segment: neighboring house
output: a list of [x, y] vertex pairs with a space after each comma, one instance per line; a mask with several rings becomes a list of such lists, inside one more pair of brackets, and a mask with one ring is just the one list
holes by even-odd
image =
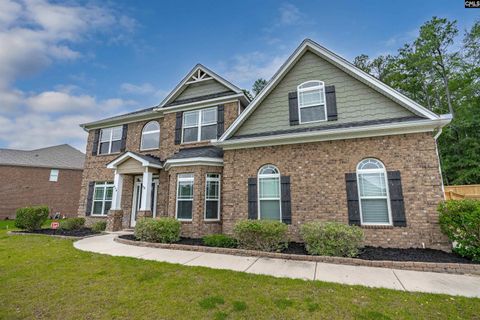
[[347, 61], [310, 40], [305, 40], [281, 67], [260, 93], [250, 102], [240, 89], [202, 65], [197, 65], [158, 106], [108, 119], [82, 125], [89, 133], [79, 215], [88, 217], [89, 222], [108, 217], [108, 229], [132, 228], [140, 216], [170, 216], [182, 221], [182, 236], [199, 237], [211, 233], [232, 233], [234, 223], [242, 219], [272, 219], [287, 222], [292, 239], [299, 240], [299, 227], [310, 220], [335, 221], [362, 226], [368, 245], [391, 247], [427, 247], [448, 249], [448, 241], [440, 232], [436, 207], [443, 195], [436, 141], [442, 127], [450, 122], [450, 115], [438, 116], [354, 66]]
[[77, 212], [85, 154], [66, 144], [28, 151], [22, 150], [0, 149], [0, 219], [14, 219], [16, 209], [27, 206], [45, 205], [50, 208], [50, 217], [58, 213], [62, 216], [73, 217]]

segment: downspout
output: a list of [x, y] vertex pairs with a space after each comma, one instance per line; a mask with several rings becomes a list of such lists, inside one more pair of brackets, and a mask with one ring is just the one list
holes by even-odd
[[438, 144], [437, 141], [442, 132], [442, 128], [439, 128], [438, 132], [436, 133], [434, 137], [435, 143], [436, 148], [435, 149], [437, 157], [439, 169], [439, 174], [440, 174], [443, 197], [443, 200], [446, 200], [445, 190], [444, 185], [443, 176], [441, 168], [441, 160], [439, 156], [438, 148]]

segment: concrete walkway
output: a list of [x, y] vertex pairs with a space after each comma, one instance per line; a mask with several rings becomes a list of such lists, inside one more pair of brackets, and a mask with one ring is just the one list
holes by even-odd
[[480, 277], [474, 276], [447, 274], [358, 266], [342, 265], [314, 262], [240, 256], [166, 249], [141, 247], [122, 244], [112, 241], [119, 234], [109, 234], [82, 239], [74, 243], [74, 247], [80, 250], [118, 256], [132, 257], [142, 259], [182, 264], [188, 266], [200, 266], [218, 269], [224, 269], [257, 274], [271, 275], [277, 277], [298, 278], [308, 280], [318, 280], [353, 285], [361, 285], [371, 287], [379, 287], [407, 291], [414, 291], [455, 295], [470, 297], [480, 297]]

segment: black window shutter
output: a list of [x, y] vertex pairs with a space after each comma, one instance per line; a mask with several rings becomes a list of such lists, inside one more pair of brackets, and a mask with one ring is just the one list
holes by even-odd
[[94, 192], [95, 182], [91, 181], [90, 183], [89, 181], [88, 188], [87, 197], [86, 208], [85, 212], [86, 216], [90, 216], [91, 215], [92, 207], [93, 196]]
[[297, 92], [291, 92], [288, 94], [289, 106], [289, 113], [290, 125], [298, 125], [299, 123], [298, 103]]
[[357, 184], [357, 180], [356, 173], [345, 173], [346, 187], [347, 198], [348, 214], [349, 225], [361, 225], [360, 216], [359, 202], [358, 195]]
[[282, 221], [283, 223], [290, 224], [292, 223], [291, 212], [291, 202], [290, 181], [290, 176], [281, 176], [281, 189]]
[[217, 108], [217, 138], [220, 138], [224, 132], [224, 107], [223, 105], [219, 105]]
[[335, 86], [331, 85], [332, 86], [326, 86], [325, 89], [326, 98], [327, 108], [328, 121], [331, 121], [339, 119], [338, 118], [337, 112], [336, 99]]
[[123, 152], [126, 150], [126, 143], [127, 139], [128, 125], [126, 124], [124, 124], [122, 130], [122, 134], [121, 147], [120, 151]]
[[176, 117], [175, 136], [175, 143], [176, 145], [181, 144], [182, 131], [182, 127], [183, 113], [182, 111], [176, 113]]
[[98, 151], [99, 139], [100, 133], [100, 129], [96, 129], [94, 132], [94, 139], [92, 149], [92, 155], [96, 156]]
[[258, 219], [257, 192], [257, 179], [255, 178], [248, 178], [248, 219], [252, 219], [254, 220]]
[[401, 180], [401, 176], [399, 171], [388, 171], [387, 174], [390, 199], [391, 210], [393, 222], [393, 225], [399, 227], [406, 227], [406, 220], [402, 187]]

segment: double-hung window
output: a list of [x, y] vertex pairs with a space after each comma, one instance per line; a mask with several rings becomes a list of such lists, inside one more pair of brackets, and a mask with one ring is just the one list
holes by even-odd
[[297, 88], [297, 92], [299, 113], [299, 117], [300, 123], [307, 123], [314, 122], [323, 121], [327, 120], [326, 104], [325, 89], [324, 82], [315, 80], [302, 83]]
[[221, 175], [217, 174], [210, 173], [206, 175], [206, 182], [205, 205], [205, 213], [204, 220], [219, 220], [220, 206], [220, 176]]
[[119, 127], [114, 127], [101, 129], [100, 133], [99, 142], [99, 147], [98, 154], [105, 154], [116, 153], [121, 151], [122, 137], [122, 126], [117, 126]]
[[192, 142], [208, 140], [215, 139], [217, 138], [217, 107], [212, 108], [183, 112], [183, 142]]
[[177, 195], [176, 212], [176, 216], [178, 220], [192, 220], [193, 199], [194, 179], [194, 174], [177, 174]]
[[97, 182], [95, 183], [93, 199], [92, 215], [107, 215], [112, 203], [112, 199], [113, 191], [114, 186], [112, 182]]
[[361, 223], [365, 225], [391, 225], [391, 218], [388, 185], [385, 167], [378, 159], [364, 159], [357, 165], [357, 176], [360, 205], [361, 219]]
[[57, 182], [58, 181], [59, 171], [58, 169], [51, 169], [50, 174], [49, 181], [53, 182]]
[[265, 165], [259, 170], [258, 177], [258, 201], [259, 217], [260, 219], [281, 220], [281, 211], [280, 172], [274, 165]]

